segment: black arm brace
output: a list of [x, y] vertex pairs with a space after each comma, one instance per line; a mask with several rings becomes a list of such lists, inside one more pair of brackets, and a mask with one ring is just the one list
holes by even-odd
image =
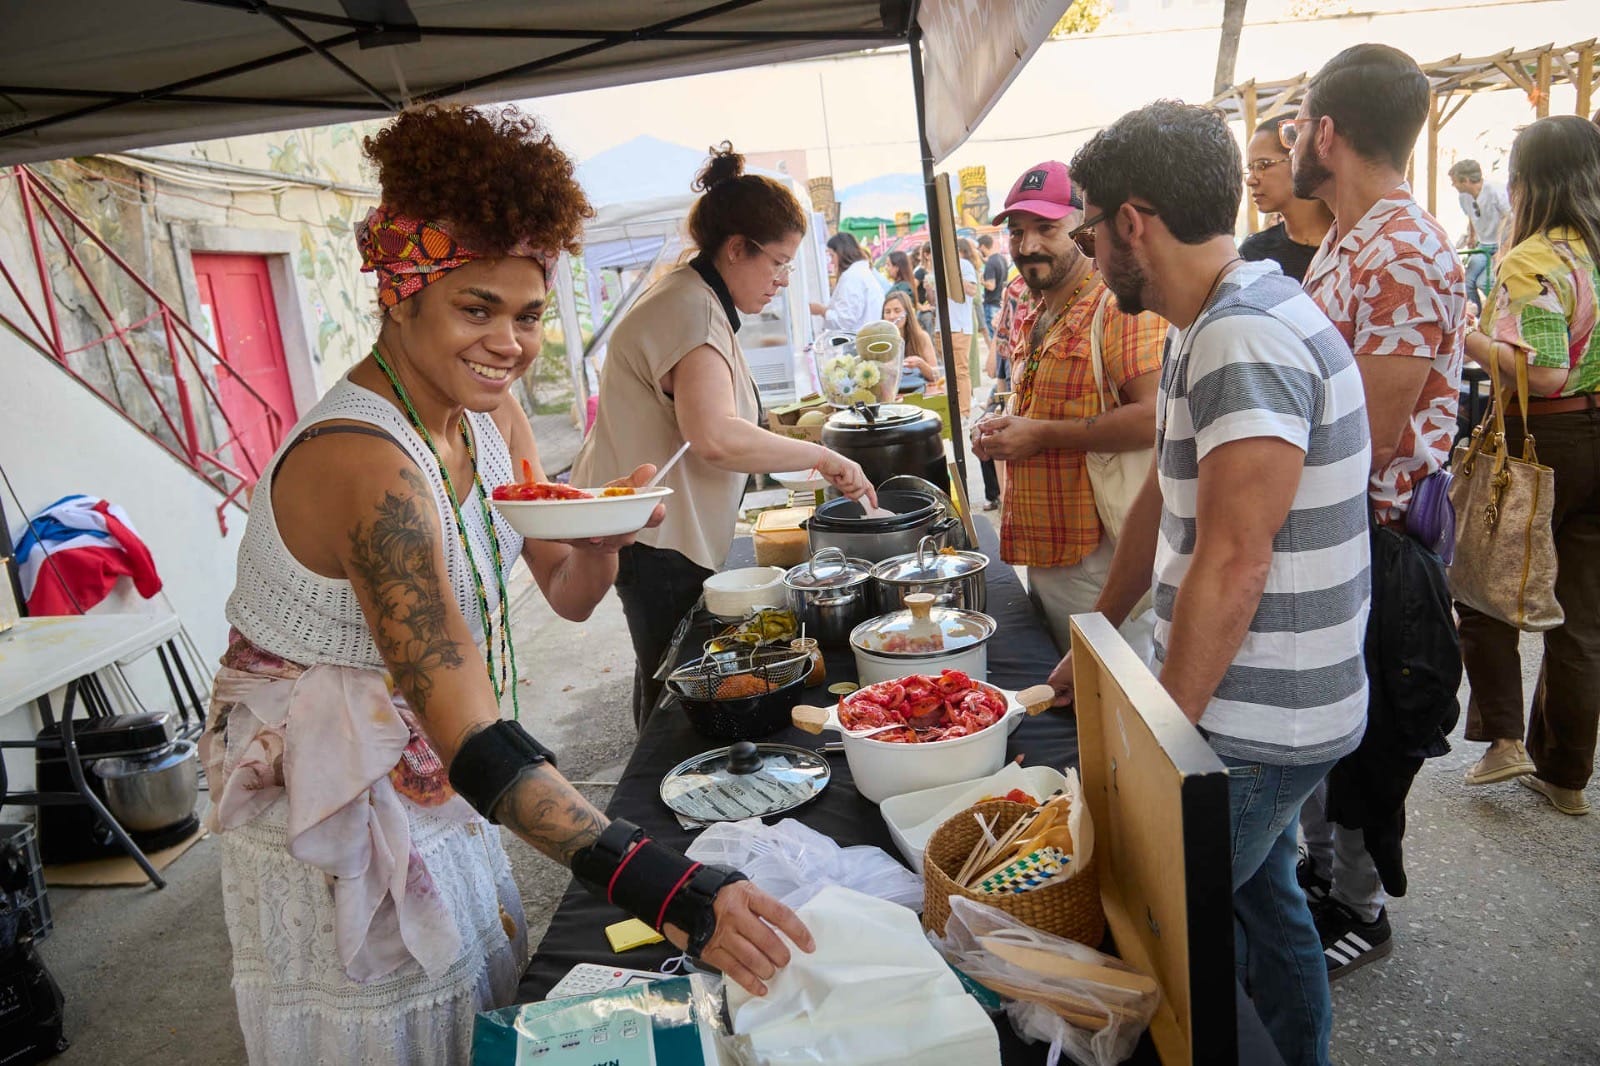
[[728, 884], [748, 878], [730, 867], [700, 865], [673, 849], [647, 838], [643, 829], [621, 818], [612, 822], [594, 844], [575, 853], [572, 864], [573, 873], [589, 892], [626, 910], [658, 930], [669, 922], [687, 933], [689, 955], [699, 957], [715, 931], [716, 921], [713, 905], [717, 893]]
[[526, 769], [548, 762], [552, 766], [556, 765], [556, 755], [537, 741], [517, 722], [502, 720], [476, 733], [463, 744], [450, 764], [448, 777], [452, 788], [484, 817], [499, 824], [492, 812]]

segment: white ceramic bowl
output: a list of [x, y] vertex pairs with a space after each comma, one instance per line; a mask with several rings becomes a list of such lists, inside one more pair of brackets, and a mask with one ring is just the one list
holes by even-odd
[[510, 500], [492, 500], [493, 505], [523, 537], [536, 540], [560, 540], [604, 537], [638, 532], [648, 522], [654, 507], [674, 491], [669, 487], [659, 486], [623, 496], [600, 496], [598, 489], [593, 499], [516, 501]]
[[758, 608], [767, 607], [785, 608], [788, 603], [787, 590], [783, 582], [786, 571], [780, 567], [748, 567], [719, 572], [706, 579], [703, 588], [706, 609], [712, 614], [724, 620], [739, 620]]

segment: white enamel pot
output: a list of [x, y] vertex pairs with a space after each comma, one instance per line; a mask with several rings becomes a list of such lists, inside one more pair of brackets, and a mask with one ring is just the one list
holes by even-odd
[[844, 751], [856, 789], [862, 796], [875, 803], [896, 795], [979, 778], [997, 772], [1005, 762], [1007, 738], [1022, 716], [1037, 714], [1051, 704], [1055, 692], [1048, 686], [1033, 686], [1016, 693], [984, 684], [1008, 703], [1007, 713], [989, 727], [969, 736], [929, 743], [896, 743], [850, 734], [839, 721], [837, 705], [831, 708], [796, 706], [791, 717], [796, 726], [813, 734], [828, 730], [841, 733]]

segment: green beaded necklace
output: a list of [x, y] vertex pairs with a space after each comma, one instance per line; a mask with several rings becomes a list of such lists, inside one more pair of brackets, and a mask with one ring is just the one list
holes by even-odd
[[517, 669], [513, 646], [509, 640], [509, 599], [504, 578], [505, 570], [500, 542], [488, 502], [488, 495], [479, 476], [475, 445], [465, 417], [461, 418], [459, 426], [471, 463], [472, 479], [492, 549], [500, 611], [499, 643], [500, 661], [497, 675], [494, 652], [495, 641], [485, 584], [469, 541], [467, 530], [450, 475], [406, 390], [375, 344], [371, 352], [374, 360], [387, 379], [411, 422], [432, 455], [445, 485], [463, 552], [468, 562], [485, 637], [486, 667], [498, 708], [509, 676], [514, 721], [520, 719]]

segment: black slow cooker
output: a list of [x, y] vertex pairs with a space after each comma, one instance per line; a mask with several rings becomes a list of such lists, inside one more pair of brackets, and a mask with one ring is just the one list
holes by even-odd
[[871, 483], [876, 485], [894, 476], [907, 474], [925, 478], [947, 493], [950, 488], [946, 456], [941, 435], [942, 422], [937, 413], [913, 405], [888, 403], [876, 405], [861, 405], [834, 413], [823, 427], [822, 442], [824, 446], [858, 463]]

